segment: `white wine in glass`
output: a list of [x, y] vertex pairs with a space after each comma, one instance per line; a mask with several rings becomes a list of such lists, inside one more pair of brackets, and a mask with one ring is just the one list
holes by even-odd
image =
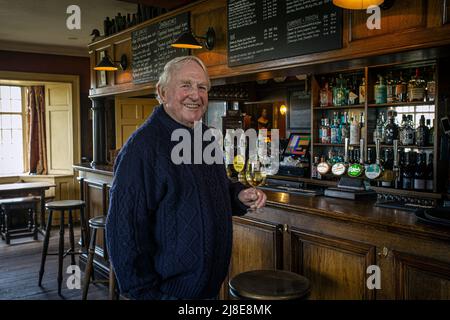
[[264, 167], [259, 160], [249, 160], [247, 164], [246, 173], [246, 179], [249, 184], [253, 187], [255, 187], [255, 188], [264, 184], [266, 179], [267, 174], [265, 170], [264, 171]]

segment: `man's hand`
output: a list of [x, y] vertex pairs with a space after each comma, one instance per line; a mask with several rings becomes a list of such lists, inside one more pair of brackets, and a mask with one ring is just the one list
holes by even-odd
[[252, 209], [257, 209], [261, 208], [265, 205], [267, 197], [264, 192], [258, 189], [254, 188], [249, 188], [242, 190], [238, 195], [238, 199], [245, 205], [251, 208]]

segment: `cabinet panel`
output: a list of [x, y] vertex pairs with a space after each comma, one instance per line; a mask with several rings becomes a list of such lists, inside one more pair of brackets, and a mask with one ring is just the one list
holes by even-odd
[[362, 243], [313, 233], [294, 229], [291, 232], [291, 265], [292, 271], [303, 275], [311, 281], [311, 292], [310, 299], [375, 299], [375, 292], [367, 288], [366, 283], [367, 277], [366, 270], [369, 265], [375, 264], [375, 247]]
[[395, 269], [396, 291], [396, 299], [442, 299], [446, 300], [450, 299], [450, 266], [446, 263], [436, 260], [397, 252], [393, 252]]

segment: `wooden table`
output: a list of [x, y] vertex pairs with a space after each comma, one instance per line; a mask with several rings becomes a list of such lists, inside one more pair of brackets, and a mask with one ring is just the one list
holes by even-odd
[[44, 234], [45, 230], [45, 191], [52, 187], [54, 187], [57, 185], [46, 182], [32, 182], [28, 183], [18, 183], [0, 184], [0, 198], [21, 197], [31, 195], [40, 196], [41, 201], [40, 212], [40, 224], [39, 231]]

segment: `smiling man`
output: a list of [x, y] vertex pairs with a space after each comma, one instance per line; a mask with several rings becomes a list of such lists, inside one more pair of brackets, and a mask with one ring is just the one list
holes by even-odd
[[167, 63], [156, 86], [159, 100], [163, 104], [158, 106], [150, 117], [129, 139], [119, 154], [115, 164], [113, 185], [110, 194], [110, 203], [106, 227], [107, 245], [121, 293], [133, 299], [210, 299], [217, 296], [228, 269], [232, 245], [232, 215], [244, 215], [249, 207], [260, 208], [265, 205], [266, 197], [262, 191], [251, 188], [246, 189], [242, 184], [229, 182], [223, 164], [174, 164], [171, 160], [171, 151], [177, 142], [171, 141], [172, 131], [179, 129], [188, 129], [193, 137], [194, 123], [201, 120], [207, 108], [210, 83], [206, 68], [200, 59], [193, 56], [177, 57]]

